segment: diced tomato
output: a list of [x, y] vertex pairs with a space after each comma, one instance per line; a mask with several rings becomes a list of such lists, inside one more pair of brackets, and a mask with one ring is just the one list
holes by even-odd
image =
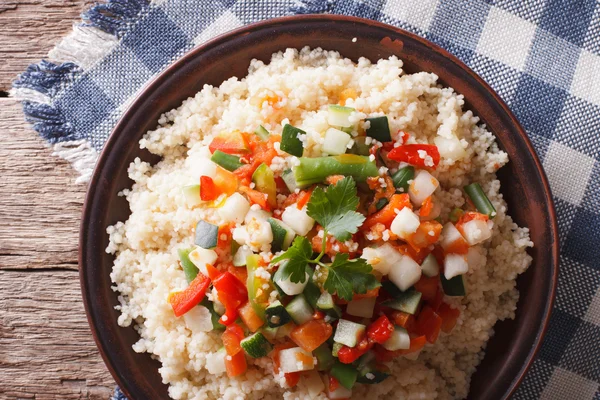
[[444, 250], [438, 245], [436, 245], [432, 251], [431, 254], [433, 254], [439, 266], [443, 266], [444, 262], [444, 258], [445, 258], [444, 254]]
[[[400, 162], [405, 162], [418, 167], [435, 169], [435, 167], [439, 164], [440, 156], [437, 146], [426, 144], [406, 144], [392, 149], [387, 155], [389, 159]], [[419, 151], [425, 151], [426, 155], [430, 157], [434, 165], [426, 165], [425, 158], [421, 158]]]
[[235, 174], [220, 167], [217, 167], [215, 176], [213, 180], [217, 188], [223, 193], [230, 195], [237, 191], [238, 185], [238, 180]]
[[333, 330], [331, 325], [327, 323], [322, 319], [318, 320], [315, 319], [298, 326], [293, 329], [290, 334], [290, 338], [299, 346], [307, 352], [311, 352], [325, 342], [331, 335]]
[[367, 329], [367, 335], [369, 339], [376, 343], [383, 343], [388, 340], [391, 336], [394, 330], [394, 326], [385, 315], [383, 315], [369, 325]]
[[432, 220], [430, 221], [422, 221], [416, 231], [405, 239], [416, 251], [423, 249], [433, 244], [435, 244], [439, 239], [443, 226], [437, 221]]
[[415, 331], [415, 325], [416, 321], [414, 316], [410, 314], [400, 311], [393, 311], [390, 315], [391, 319], [393, 320], [395, 324], [404, 328], [410, 333]]
[[339, 181], [343, 179], [344, 179], [344, 175], [331, 175], [326, 178], [325, 182], [330, 185], [334, 185]]
[[299, 370], [298, 372], [286, 373], [284, 375], [286, 382], [289, 387], [293, 387], [297, 385], [300, 379], [301, 374]]
[[277, 156], [277, 152], [274, 147], [274, 143], [281, 142], [281, 135], [270, 135], [268, 142], [256, 142], [253, 152], [249, 157], [251, 162], [235, 170], [234, 173], [242, 182], [248, 186], [250, 184], [252, 175], [257, 168], [263, 163], [270, 165], [273, 159]]
[[474, 220], [487, 221], [490, 219], [487, 215], [476, 212], [470, 211], [468, 211], [463, 213], [459, 219], [455, 224], [456, 227], [460, 233], [464, 236], [464, 232], [463, 228], [466, 223]]
[[268, 202], [268, 195], [264, 193], [249, 188], [245, 186], [241, 186], [240, 189], [248, 198], [251, 204], [257, 204], [263, 209], [267, 211], [271, 211], [271, 208]]
[[408, 194], [404, 193], [402, 194], [395, 194], [391, 196], [388, 204], [384, 206], [381, 210], [367, 217], [364, 222], [361, 229], [364, 230], [368, 229], [379, 222], [389, 228], [391, 223], [397, 214], [396, 215], [395, 209], [400, 210], [406, 207], [412, 208], [411, 202]]
[[221, 151], [228, 154], [243, 154], [248, 153], [250, 149], [243, 134], [238, 131], [221, 134], [214, 138], [209, 146], [209, 150], [213, 153], [217, 150]]
[[452, 331], [456, 324], [457, 320], [460, 315], [460, 310], [452, 308], [446, 303], [442, 303], [439, 307], [437, 313], [442, 318], [442, 322], [441, 329], [443, 332], [448, 333]]
[[214, 200], [219, 197], [221, 193], [220, 189], [216, 186], [212, 178], [205, 176], [200, 176], [200, 196], [201, 200], [206, 201], [210, 201]]
[[250, 302], [245, 302], [247, 303], [238, 309], [238, 313], [241, 319], [251, 332], [256, 332], [260, 327], [264, 325], [264, 322], [256, 313]]
[[435, 343], [441, 330], [442, 320], [440, 316], [434, 312], [430, 306], [425, 305], [417, 317], [416, 324], [416, 330], [420, 335], [424, 335], [429, 343]]
[[345, 345], [339, 349], [338, 353], [338, 357], [339, 361], [345, 364], [351, 364], [364, 354], [369, 350], [368, 348], [360, 349], [356, 347], [352, 348]]
[[200, 303], [204, 297], [207, 290], [210, 284], [210, 279], [202, 274], [200, 272], [192, 281], [187, 288], [182, 291], [169, 293], [168, 300], [172, 308], [176, 317], [179, 317], [189, 311]]
[[357, 97], [358, 95], [356, 91], [354, 89], [350, 88], [345, 88], [347, 89], [342, 90], [339, 95], [339, 99], [338, 104], [344, 106], [345, 106], [347, 98], [348, 99], [353, 99]]
[[297, 203], [297, 208], [301, 210], [309, 201], [312, 194], [312, 189], [311, 189], [307, 191], [302, 191], [299, 195]]
[[236, 336], [238, 335], [228, 331], [224, 331], [221, 337], [224, 346], [228, 355], [235, 355], [242, 350], [240, 343], [240, 339]]
[[428, 196], [423, 202], [420, 209], [419, 214], [422, 217], [428, 217], [430, 214], [433, 208], [433, 201], [431, 196]]
[[340, 387], [340, 383], [339, 382], [335, 377], [331, 376], [329, 377], [328, 388], [329, 392], [333, 392], [334, 391]]
[[245, 356], [243, 351], [241, 351], [236, 354], [232, 356], [225, 357], [225, 364], [226, 370], [228, 377], [233, 377], [238, 376], [244, 373], [247, 369], [247, 364]]
[[463, 255], [468, 253], [469, 247], [468, 243], [467, 242], [462, 235], [454, 241], [446, 246], [445, 251], [446, 254], [459, 254]]
[[399, 246], [394, 246], [399, 252], [410, 257], [419, 264], [421, 264], [429, 252], [426, 248], [420, 249], [416, 249], [410, 245], [397, 245]]
[[325, 315], [323, 312], [317, 310], [313, 313], [312, 318], [316, 320], [320, 320], [324, 319]]
[[435, 299], [427, 303], [432, 307], [430, 308], [437, 313], [439, 308], [443, 302], [443, 299], [444, 295], [443, 290], [439, 289], [438, 290]]
[[439, 275], [433, 276], [434, 277], [429, 277], [422, 275], [420, 279], [416, 282], [414, 286], [416, 290], [422, 293], [422, 299], [429, 302], [434, 301], [436, 297], [437, 293], [439, 289]]
[[277, 193], [284, 194], [289, 193], [289, 190], [285, 182], [281, 176], [277, 176], [276, 178], [275, 176], [276, 187]]

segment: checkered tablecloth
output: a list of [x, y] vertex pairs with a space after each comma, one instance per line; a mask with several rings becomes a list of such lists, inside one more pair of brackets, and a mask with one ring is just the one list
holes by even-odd
[[119, 117], [141, 86], [190, 49], [218, 34], [249, 23], [295, 13], [330, 13], [351, 15], [378, 20], [413, 32], [449, 50], [484, 78], [504, 99], [523, 125], [533, 142], [548, 175], [557, 206], [561, 241], [561, 265], [556, 303], [546, 338], [538, 357], [514, 397], [518, 399], [600, 399], [600, 16], [600, 2], [592, 0], [310, 0], [302, 2], [294, 0], [159, 0], [151, 3], [141, 0], [112, 0], [95, 6], [83, 15], [83, 22], [49, 53], [48, 60], [28, 68], [14, 84], [13, 95], [22, 100], [26, 117], [46, 140], [53, 145], [56, 154], [71, 161], [84, 182], [90, 175], [98, 154]]

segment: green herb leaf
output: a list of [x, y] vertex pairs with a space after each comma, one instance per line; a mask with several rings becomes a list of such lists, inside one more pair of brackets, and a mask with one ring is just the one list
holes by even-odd
[[315, 188], [307, 205], [307, 214], [314, 219], [330, 233], [335, 236], [338, 240], [343, 241], [349, 240], [352, 234], [356, 233], [360, 225], [364, 222], [365, 218], [361, 213], [356, 212], [359, 201], [354, 180], [350, 177], [346, 177], [333, 185], [324, 190], [320, 187]]
[[306, 279], [305, 273], [307, 264], [311, 259], [313, 252], [310, 242], [304, 237], [300, 236], [296, 236], [295, 240], [289, 248], [282, 254], [271, 260], [271, 263], [276, 263], [281, 261], [288, 260], [282, 275], [282, 279], [290, 279], [293, 283], [304, 282]]
[[348, 260], [348, 254], [341, 253], [336, 256], [334, 261], [328, 268], [328, 273], [327, 278], [324, 284], [324, 288], [331, 294], [337, 293], [339, 297], [348, 301], [352, 300], [353, 293], [364, 294], [368, 290], [374, 289], [380, 285], [375, 276], [371, 274], [372, 268], [365, 260], [360, 258], [352, 260]]

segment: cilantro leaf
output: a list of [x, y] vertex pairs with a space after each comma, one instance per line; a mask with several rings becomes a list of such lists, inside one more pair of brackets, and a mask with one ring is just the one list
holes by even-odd
[[281, 272], [281, 278], [284, 280], [290, 279], [292, 283], [304, 282], [306, 279], [306, 267], [313, 254], [312, 246], [306, 238], [298, 235], [291, 246], [282, 254], [271, 260], [271, 263], [275, 263], [286, 260], [288, 261], [280, 266]]
[[345, 241], [350, 239], [352, 234], [357, 232], [359, 226], [364, 222], [365, 218], [361, 213], [356, 212], [359, 202], [355, 182], [351, 177], [345, 177], [334, 185], [330, 185], [325, 191], [320, 187], [315, 188], [311, 196], [307, 206], [307, 214], [318, 222], [322, 227], [341, 241]]
[[371, 273], [372, 267], [363, 259], [348, 260], [348, 254], [341, 253], [336, 256], [334, 261], [328, 268], [328, 273], [327, 278], [324, 284], [324, 288], [331, 294], [337, 294], [340, 298], [351, 301], [354, 293], [363, 294], [368, 290], [373, 289], [381, 285]]

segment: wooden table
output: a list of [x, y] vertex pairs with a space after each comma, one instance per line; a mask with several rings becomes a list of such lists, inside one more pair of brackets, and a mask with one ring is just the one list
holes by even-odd
[[12, 81], [27, 65], [42, 59], [58, 40], [70, 31], [73, 23], [79, 21], [79, 16], [94, 0], [0, 0], [0, 278], [0, 399], [69, 399], [82, 398], [107, 399], [115, 384], [103, 363], [92, 338], [81, 301], [77, 259], [79, 220], [86, 187], [73, 183], [77, 175], [68, 163], [51, 155], [51, 150], [24, 121], [20, 105], [14, 100], [6, 97]]

